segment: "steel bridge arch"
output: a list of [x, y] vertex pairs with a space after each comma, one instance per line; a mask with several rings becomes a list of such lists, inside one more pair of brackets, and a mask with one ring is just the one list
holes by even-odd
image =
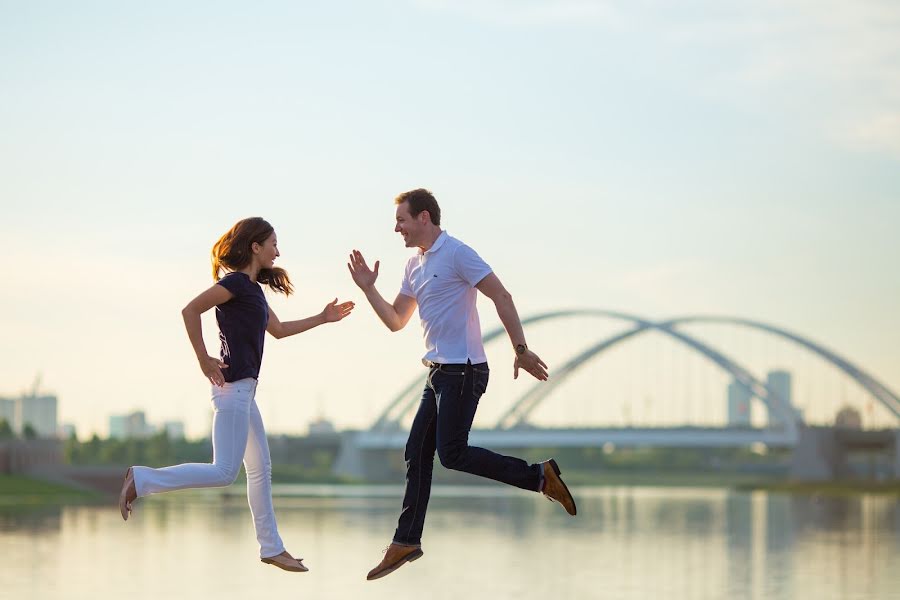
[[802, 346], [818, 355], [838, 368], [853, 379], [877, 399], [900, 420], [900, 397], [872, 376], [845, 358], [809, 339], [784, 329], [772, 325], [749, 319], [720, 316], [689, 316], [673, 319], [660, 324], [664, 326], [674, 326], [687, 323], [721, 323], [738, 325], [760, 330], [782, 337]]
[[[522, 320], [523, 325], [545, 320], [574, 316], [600, 316], [635, 322], [633, 329], [606, 339], [583, 351], [555, 371], [556, 377], [549, 383], [535, 385], [508, 409], [497, 423], [497, 429], [507, 429], [523, 425], [527, 417], [559, 384], [589, 360], [605, 350], [634, 336], [649, 330], [657, 330], [690, 347], [715, 363], [781, 417], [790, 435], [795, 436], [797, 427], [803, 424], [802, 416], [772, 389], [724, 354], [695, 338], [675, 329], [677, 323], [718, 321], [745, 325], [783, 336], [816, 352], [846, 372], [873, 393], [883, 403], [893, 410], [892, 406], [881, 397], [891, 391], [844, 359], [805, 338], [763, 323], [742, 319], [723, 317], [687, 317], [660, 322], [655, 322], [617, 311], [581, 309], [546, 312]], [[423, 380], [417, 376], [388, 406], [372, 427], [373, 430], [398, 429], [400, 420], [415, 406], [419, 398], [410, 396], [417, 386], [421, 387]], [[484, 335], [484, 342], [488, 342], [505, 332], [501, 326]]]
[[[555, 370], [556, 376], [552, 382], [535, 386], [525, 394], [506, 411], [497, 423], [498, 428], [509, 429], [524, 425], [529, 414], [564, 380], [589, 360], [610, 347], [647, 330], [654, 329], [672, 336], [703, 354], [734, 375], [736, 380], [749, 390], [754, 397], [758, 397], [768, 405], [770, 404], [760, 392], [759, 385], [766, 385], [747, 377], [749, 373], [731, 361], [737, 372], [725, 363], [729, 360], [720, 353], [694, 338], [676, 330], [675, 325], [686, 323], [723, 323], [740, 325], [778, 335], [800, 345], [817, 354], [853, 378], [900, 419], [900, 399], [885, 386], [846, 359], [816, 343], [789, 331], [764, 323], [747, 319], [730, 317], [690, 316], [647, 325], [640, 324], [632, 330], [603, 340], [571, 359], [560, 368]], [[789, 407], [795, 418], [795, 423], [802, 424], [802, 419], [793, 408]], [[765, 389], [771, 395], [773, 390]]]
[[683, 333], [656, 323], [645, 322], [628, 331], [607, 338], [588, 348], [566, 362], [562, 367], [555, 369], [555, 377], [546, 383], [536, 384], [509, 408], [498, 420], [495, 427], [499, 429], [513, 429], [526, 425], [528, 416], [563, 382], [576, 371], [605, 350], [649, 330], [657, 330], [674, 338], [712, 361], [728, 373], [754, 396], [764, 402], [766, 406], [780, 417], [791, 436], [795, 436], [797, 427], [804, 424], [800, 414], [764, 382], [758, 379], [730, 358], [702, 342]]

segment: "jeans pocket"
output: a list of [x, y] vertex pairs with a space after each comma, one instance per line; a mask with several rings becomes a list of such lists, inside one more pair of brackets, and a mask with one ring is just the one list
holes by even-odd
[[473, 391], [476, 396], [479, 397], [485, 393], [488, 386], [489, 376], [489, 372], [486, 370], [475, 369], [473, 372], [474, 381], [473, 382]]
[[240, 381], [232, 383], [227, 383], [223, 386], [213, 386], [212, 391], [212, 402], [216, 411], [226, 411], [235, 410], [245, 412], [249, 410], [249, 406], [253, 396], [253, 385], [241, 379]]

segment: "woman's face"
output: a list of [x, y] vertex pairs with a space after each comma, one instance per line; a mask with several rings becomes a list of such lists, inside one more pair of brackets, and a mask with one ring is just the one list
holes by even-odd
[[273, 269], [275, 259], [280, 256], [280, 253], [277, 246], [277, 237], [274, 232], [261, 244], [254, 244], [258, 249], [256, 256], [259, 262], [260, 268]]

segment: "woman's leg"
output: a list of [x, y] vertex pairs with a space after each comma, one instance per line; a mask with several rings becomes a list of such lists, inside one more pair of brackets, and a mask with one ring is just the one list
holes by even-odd
[[213, 386], [212, 397], [214, 412], [212, 433], [213, 463], [190, 463], [157, 469], [141, 466], [133, 466], [133, 476], [138, 497], [175, 490], [206, 487], [223, 487], [231, 484], [239, 472], [241, 462], [247, 443], [249, 423], [249, 408], [257, 385], [253, 378], [226, 384], [222, 387]]
[[244, 456], [244, 464], [247, 477], [247, 492], [255, 529], [260, 548], [260, 558], [268, 558], [278, 555], [286, 550], [278, 533], [272, 499], [271, 476], [271, 459], [263, 422], [257, 405], [254, 398], [250, 403], [249, 418], [249, 429]]

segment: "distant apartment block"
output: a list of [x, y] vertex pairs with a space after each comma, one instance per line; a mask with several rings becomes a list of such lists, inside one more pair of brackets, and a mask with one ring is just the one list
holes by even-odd
[[[767, 380], [767, 387], [778, 396], [777, 397], [789, 406], [793, 407], [792, 400], [792, 376], [788, 371], [780, 370], [775, 370], [768, 373]], [[769, 426], [778, 426], [782, 424], [782, 418], [770, 409], [769, 412]]]
[[185, 439], [185, 429], [183, 421], [166, 421], [163, 426], [164, 430], [166, 431], [167, 435], [170, 440]]
[[24, 396], [20, 398], [17, 407], [17, 422], [20, 427], [19, 431], [23, 431], [26, 425], [31, 425], [40, 438], [53, 438], [57, 436], [58, 423], [57, 418], [57, 396], [46, 395], [44, 396]]
[[18, 435], [22, 433], [26, 425], [30, 425], [39, 438], [55, 438], [58, 434], [57, 409], [58, 400], [55, 395], [24, 394], [16, 398], [0, 398], [0, 419], [5, 419], [10, 425], [13, 431]]
[[151, 436], [156, 430], [146, 422], [145, 413], [142, 411], [135, 411], [125, 415], [114, 415], [109, 418], [109, 437], [117, 439], [144, 438]]
[[753, 396], [751, 392], [746, 386], [735, 380], [729, 384], [727, 389], [728, 427], [751, 427], [751, 402]]
[[5, 398], [0, 398], [0, 419], [6, 420], [9, 425], [12, 429], [15, 429], [16, 402], [14, 400]]
[[184, 423], [180, 421], [166, 421], [161, 427], [157, 427], [147, 422], [145, 413], [141, 411], [135, 411], [125, 415], [114, 415], [109, 417], [109, 437], [117, 439], [146, 438], [155, 434], [160, 430], [165, 431], [169, 439], [183, 439], [185, 435]]

